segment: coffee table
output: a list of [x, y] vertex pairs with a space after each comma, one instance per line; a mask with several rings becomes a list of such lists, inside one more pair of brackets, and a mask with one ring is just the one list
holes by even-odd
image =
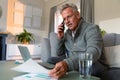
[[[19, 65], [20, 64], [15, 64], [15, 61], [0, 61], [0, 80], [13, 80], [13, 77], [19, 76], [24, 74], [26, 73], [22, 73], [11, 70], [11, 68], [12, 68]], [[59, 79], [60, 80], [88, 80], [86, 79], [80, 79], [79, 74], [78, 72], [74, 71], [67, 73], [66, 75]], [[90, 80], [101, 80], [99, 78], [92, 76]]]

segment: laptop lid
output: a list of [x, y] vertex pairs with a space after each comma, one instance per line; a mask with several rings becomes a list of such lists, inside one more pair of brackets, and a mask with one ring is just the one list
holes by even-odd
[[31, 58], [30, 52], [29, 51], [27, 47], [25, 46], [18, 46], [18, 48], [22, 57], [24, 61], [26, 61]]
[[[27, 47], [25, 46], [18, 46], [18, 48], [23, 59], [25, 61], [29, 60], [31, 57], [30, 53]], [[44, 67], [48, 69], [53, 69], [55, 65], [45, 62], [40, 62], [39, 64]]]

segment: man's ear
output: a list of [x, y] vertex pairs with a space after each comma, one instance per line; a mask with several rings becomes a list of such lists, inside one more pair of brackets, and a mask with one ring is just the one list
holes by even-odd
[[80, 19], [80, 12], [75, 13], [77, 14], [77, 18]]

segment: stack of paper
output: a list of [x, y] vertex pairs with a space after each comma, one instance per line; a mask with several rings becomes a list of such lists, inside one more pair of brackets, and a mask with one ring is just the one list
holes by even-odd
[[29, 60], [18, 66], [11, 69], [19, 72], [25, 72], [29, 73], [21, 76], [14, 77], [13, 80], [58, 80], [56, 79], [55, 79], [49, 76], [48, 74], [49, 70], [40, 65], [36, 62], [31, 59], [29, 59]]

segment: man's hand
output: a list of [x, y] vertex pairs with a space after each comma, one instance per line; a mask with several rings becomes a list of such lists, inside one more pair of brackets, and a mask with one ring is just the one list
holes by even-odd
[[55, 66], [55, 68], [50, 71], [49, 74], [51, 76], [55, 78], [59, 78], [65, 75], [68, 69], [68, 66], [66, 62], [65, 61], [62, 61], [58, 62]]

